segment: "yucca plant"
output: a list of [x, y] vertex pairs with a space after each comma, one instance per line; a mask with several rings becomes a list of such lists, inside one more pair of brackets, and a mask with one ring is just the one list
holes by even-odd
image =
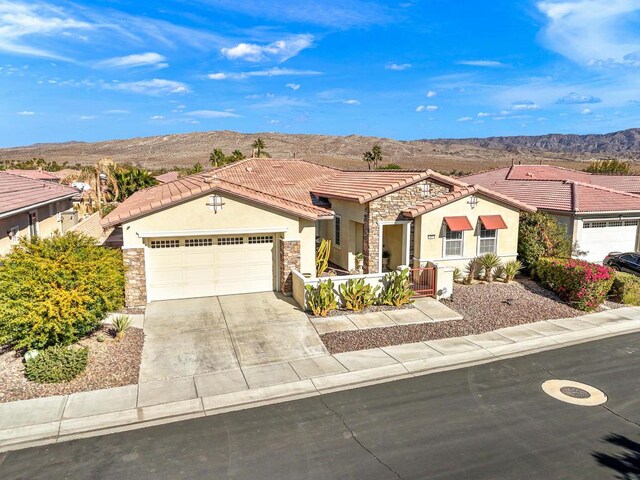
[[113, 319], [112, 323], [115, 333], [115, 338], [120, 341], [124, 336], [126, 332], [133, 324], [133, 320], [127, 315], [119, 315]]
[[334, 288], [334, 284], [331, 279], [318, 282], [317, 286], [306, 285], [306, 300], [308, 308], [315, 316], [326, 316], [332, 310], [337, 308], [337, 303]]
[[456, 282], [460, 282], [463, 280], [463, 276], [464, 276], [462, 271], [459, 267], [455, 267], [453, 273], [453, 281]]
[[513, 260], [508, 262], [504, 265], [504, 274], [505, 282], [508, 283], [514, 279], [515, 277], [523, 267], [522, 263], [517, 260]]
[[365, 283], [365, 279], [351, 279], [339, 287], [340, 292], [343, 302], [345, 308], [356, 312], [374, 304], [380, 286], [372, 287], [372, 285]]
[[480, 268], [480, 266], [477, 259], [473, 259], [468, 262], [465, 268], [466, 276], [464, 280], [464, 284], [470, 285], [476, 277]]
[[413, 302], [412, 298], [415, 293], [411, 287], [410, 271], [407, 267], [401, 271], [396, 270], [390, 273], [385, 276], [385, 285], [378, 298], [378, 302], [381, 304], [399, 307], [406, 304]]
[[486, 253], [478, 258], [478, 262], [480, 266], [484, 269], [484, 280], [488, 282], [492, 282], [494, 278], [494, 269], [498, 268], [502, 263], [500, 259], [496, 254], [492, 253]]

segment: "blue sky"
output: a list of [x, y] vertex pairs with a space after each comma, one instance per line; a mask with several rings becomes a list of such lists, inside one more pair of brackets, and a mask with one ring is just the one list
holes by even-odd
[[224, 129], [246, 132], [276, 131], [285, 133], [360, 134], [404, 139], [557, 133], [600, 133], [640, 126], [640, 0], [490, 1], [408, 0], [390, 3], [365, 0], [193, 0], [150, 2], [115, 0], [73, 2], [0, 0], [0, 147], [40, 142], [107, 139]]

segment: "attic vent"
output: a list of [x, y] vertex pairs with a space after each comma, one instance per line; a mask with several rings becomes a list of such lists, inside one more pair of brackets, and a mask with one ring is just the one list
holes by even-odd
[[253, 170], [253, 168], [251, 167], [246, 167], [246, 171], [251, 173]]
[[533, 173], [529, 172], [527, 172], [526, 175], [528, 177], [532, 177], [534, 176]]

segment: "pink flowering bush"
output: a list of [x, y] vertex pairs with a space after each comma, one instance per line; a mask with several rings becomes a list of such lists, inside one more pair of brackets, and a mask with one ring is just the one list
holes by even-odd
[[592, 311], [602, 304], [611, 288], [614, 280], [613, 270], [608, 267], [574, 259], [540, 258], [536, 266], [536, 274], [543, 284], [557, 293], [563, 299], [579, 310]]

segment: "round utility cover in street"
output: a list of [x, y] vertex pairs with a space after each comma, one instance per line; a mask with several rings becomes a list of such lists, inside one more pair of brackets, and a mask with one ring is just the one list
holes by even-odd
[[607, 396], [601, 391], [589, 385], [569, 380], [559, 380], [555, 379], [546, 381], [541, 385], [544, 392], [553, 397], [564, 402], [581, 406], [596, 406], [604, 404], [607, 400]]

